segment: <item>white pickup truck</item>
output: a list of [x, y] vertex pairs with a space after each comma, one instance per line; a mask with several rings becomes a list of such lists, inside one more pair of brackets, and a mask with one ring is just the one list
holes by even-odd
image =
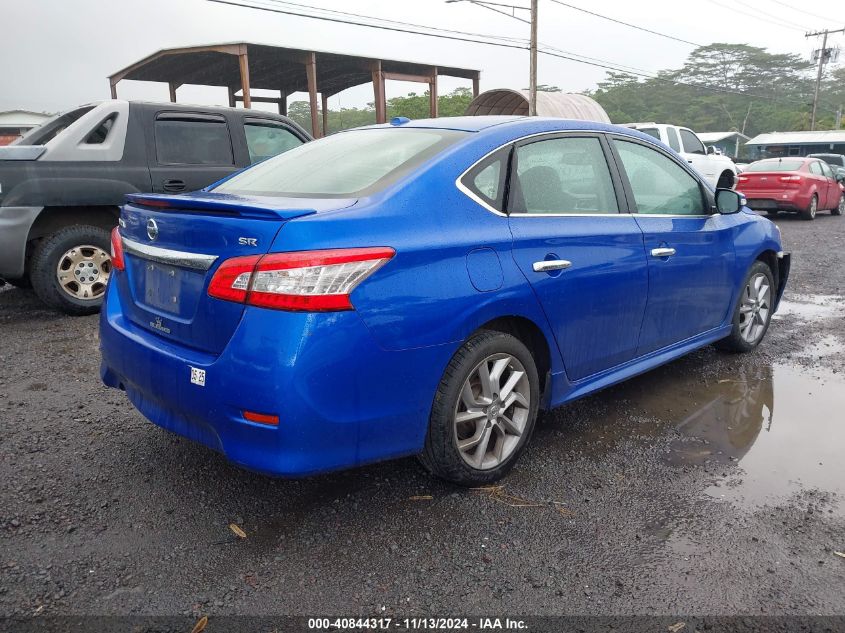
[[705, 146], [694, 132], [687, 128], [666, 124], [650, 123], [630, 123], [622, 125], [653, 136], [677, 152], [693, 166], [715, 188], [733, 188], [736, 182], [737, 168], [731, 159], [723, 155], [714, 148]]

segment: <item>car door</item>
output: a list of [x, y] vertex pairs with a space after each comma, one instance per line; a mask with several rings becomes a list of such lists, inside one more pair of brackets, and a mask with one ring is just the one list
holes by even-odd
[[568, 133], [529, 138], [516, 144], [512, 156], [507, 210], [513, 239], [513, 256], [539, 299], [553, 331], [569, 380], [576, 381], [623, 363], [634, 357], [647, 297], [647, 264], [643, 251], [641, 231], [632, 215], [620, 213], [625, 199], [615, 175], [615, 165], [607, 161], [609, 149], [603, 134]]
[[162, 111], [156, 114], [152, 127], [152, 137], [148, 143], [150, 170], [154, 192], [178, 192], [198, 190], [228, 175], [237, 169], [234, 157], [230, 131], [226, 118], [221, 114]]
[[635, 139], [617, 136], [611, 142], [626, 190], [629, 206], [643, 232], [645, 252], [648, 261], [649, 295], [637, 351], [640, 356], [682, 341], [721, 325], [726, 319], [735, 291], [732, 275], [735, 263], [735, 250], [733, 244], [734, 227], [741, 221], [741, 214], [725, 215], [714, 213], [712, 203], [699, 179], [681, 163], [664, 151]]
[[830, 209], [837, 207], [839, 201], [840, 193], [839, 186], [832, 169], [826, 162], [820, 160], [819, 164], [822, 174], [826, 181], [826, 189], [827, 193], [825, 206], [819, 208]]
[[811, 160], [808, 165], [808, 172], [816, 187], [814, 187], [818, 197], [818, 209], [826, 209], [829, 196], [827, 179], [823, 176], [822, 162], [818, 160]]
[[699, 139], [691, 130], [684, 128], [678, 128], [678, 130], [683, 149], [683, 155], [689, 164], [705, 178], [705, 180], [714, 185], [717, 181], [717, 177], [715, 161], [710, 158], [706, 153], [706, 149]]

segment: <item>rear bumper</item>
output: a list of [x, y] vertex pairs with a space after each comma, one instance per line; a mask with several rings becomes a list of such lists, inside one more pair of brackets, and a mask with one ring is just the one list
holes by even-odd
[[811, 195], [803, 193], [799, 190], [786, 190], [781, 190], [761, 191], [763, 190], [742, 191], [748, 201], [748, 207], [755, 210], [778, 210], [799, 211], [807, 208], [810, 203]]
[[[102, 381], [109, 387], [123, 388], [136, 408], [155, 424], [221, 452], [238, 465], [271, 475], [300, 476], [355, 466], [375, 461], [417, 453], [422, 449], [434, 392], [453, 349], [441, 346], [390, 353], [378, 347], [357, 312], [323, 313], [292, 313], [249, 307], [227, 347], [218, 357], [190, 350], [133, 325], [123, 317], [118, 293], [112, 283], [101, 316]], [[244, 420], [243, 410], [280, 416], [279, 426], [269, 426]], [[205, 370], [205, 387], [190, 383], [191, 367]]]
[[0, 207], [0, 277], [14, 279], [22, 277], [25, 272], [26, 243], [30, 228], [44, 207]]

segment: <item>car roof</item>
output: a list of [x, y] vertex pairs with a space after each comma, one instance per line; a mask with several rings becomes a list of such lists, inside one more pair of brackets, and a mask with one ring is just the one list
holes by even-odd
[[[516, 132], [522, 128], [530, 129], [538, 131], [565, 131], [570, 130], [611, 131], [654, 141], [654, 138], [629, 128], [599, 122], [551, 117], [503, 116], [480, 115], [482, 116], [441, 117], [432, 119], [411, 120], [395, 125], [390, 123], [366, 126], [370, 128], [411, 128], [444, 129], [479, 133], [489, 130], [506, 128], [512, 129]], [[539, 126], [546, 130], [536, 130]]]

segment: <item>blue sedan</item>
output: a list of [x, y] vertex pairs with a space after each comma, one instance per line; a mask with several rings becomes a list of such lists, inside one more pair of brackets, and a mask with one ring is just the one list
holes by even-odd
[[786, 284], [790, 262], [775, 224], [749, 211], [736, 191], [710, 189], [688, 163], [651, 137], [627, 128], [558, 119], [511, 117], [470, 117], [407, 121], [343, 132], [276, 156], [193, 195], [130, 195], [112, 239], [114, 270], [101, 316], [102, 378], [106, 385], [124, 390], [135, 407], [153, 423], [208, 446], [245, 468], [276, 475], [301, 476], [414, 454], [434, 474], [459, 484], [476, 485], [500, 479], [514, 464], [532, 435], [539, 411], [557, 407], [710, 344], [738, 352], [751, 351], [762, 341]]

